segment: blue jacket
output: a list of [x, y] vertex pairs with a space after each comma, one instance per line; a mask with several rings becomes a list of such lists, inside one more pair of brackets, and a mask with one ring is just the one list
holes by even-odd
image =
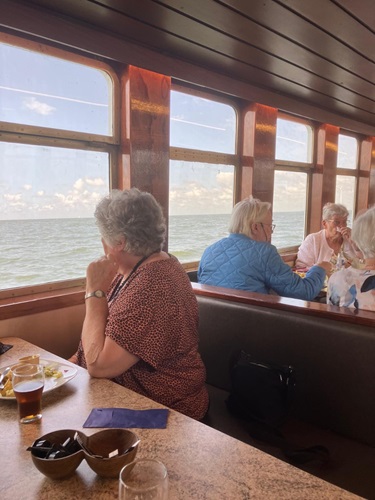
[[322, 289], [326, 274], [323, 268], [314, 266], [308, 271], [305, 278], [301, 278], [284, 262], [278, 253], [276, 247], [266, 242], [258, 242], [242, 234], [231, 234], [227, 237], [222, 239], [208, 247], [203, 253], [198, 270], [198, 279], [199, 283], [268, 294], [272, 291], [282, 296], [308, 300], [314, 299]]

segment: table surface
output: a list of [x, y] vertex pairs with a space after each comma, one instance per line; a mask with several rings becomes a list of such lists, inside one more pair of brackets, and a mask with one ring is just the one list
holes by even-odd
[[[227, 500], [238, 499], [299, 499], [351, 499], [359, 497], [322, 480], [177, 412], [170, 410], [166, 429], [133, 429], [141, 440], [136, 458], [157, 458], [165, 464], [168, 470], [170, 487], [169, 499], [187, 499]], [[99, 430], [81, 427], [93, 407], [117, 407], [135, 409], [164, 408], [153, 401], [108, 380], [91, 378], [85, 369], [78, 367], [78, 375], [63, 386], [43, 395], [43, 419], [37, 424], [18, 424], [16, 400], [0, 400], [0, 496], [1, 500], [82, 498], [111, 499], [118, 497], [118, 479], [104, 479], [97, 476], [83, 460], [72, 477], [60, 481], [54, 481], [45, 477], [34, 466], [27, 448], [37, 438], [51, 431], [62, 429], [80, 430], [89, 435]], [[16, 363], [20, 357], [39, 353], [42, 359], [59, 361], [65, 364], [69, 362], [19, 338], [10, 337], [1, 339], [4, 343], [13, 344], [13, 348], [0, 357], [0, 368]]]

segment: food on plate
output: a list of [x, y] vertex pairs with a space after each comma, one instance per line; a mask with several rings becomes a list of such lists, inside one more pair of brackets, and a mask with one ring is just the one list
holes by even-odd
[[[0, 397], [16, 397], [13, 390], [12, 379], [12, 371], [10, 371], [4, 378], [3, 382], [4, 386], [2, 390], [0, 390]], [[44, 373], [45, 377], [49, 378], [53, 378], [57, 379], [63, 376], [62, 371], [58, 370], [54, 364], [50, 364], [43, 367], [44, 369]]]
[[4, 378], [3, 382], [4, 386], [2, 390], [0, 392], [0, 397], [15, 397], [12, 384], [12, 372], [10, 371]]

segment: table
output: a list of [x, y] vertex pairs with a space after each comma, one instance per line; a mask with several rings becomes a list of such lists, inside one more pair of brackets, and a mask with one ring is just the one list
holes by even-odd
[[[250, 446], [179, 413], [171, 410], [166, 429], [133, 429], [141, 440], [137, 457], [159, 458], [168, 468], [170, 484], [170, 500], [198, 499], [213, 500], [278, 499], [310, 499], [353, 499], [359, 497], [313, 476]], [[83, 498], [110, 499], [117, 498], [118, 480], [98, 478], [84, 460], [73, 476], [61, 481], [52, 481], [36, 470], [26, 449], [38, 437], [54, 430], [63, 429], [83, 430], [88, 436], [99, 429], [83, 429], [82, 425], [93, 407], [122, 407], [134, 409], [163, 408], [163, 406], [153, 401], [108, 380], [91, 378], [85, 369], [79, 367], [75, 378], [52, 392], [43, 395], [43, 417], [39, 424], [18, 424], [16, 401], [0, 400], [0, 432], [1, 438], [0, 461], [0, 496], [1, 500]], [[12, 337], [0, 339], [5, 343], [15, 346], [0, 357], [0, 367], [17, 362], [20, 357], [39, 353], [42, 359], [49, 359], [68, 364], [66, 360], [18, 338]]]

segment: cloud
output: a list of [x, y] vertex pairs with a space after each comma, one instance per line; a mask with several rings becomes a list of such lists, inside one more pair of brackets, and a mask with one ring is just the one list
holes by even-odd
[[85, 182], [82, 178], [80, 178], [73, 184], [73, 188], [78, 191], [82, 190], [84, 186]]
[[34, 111], [38, 114], [45, 115], [49, 115], [54, 111], [57, 109], [53, 107], [39, 101], [34, 97], [24, 99], [23, 103], [27, 109]]
[[96, 179], [85, 178], [86, 183], [91, 186], [101, 186], [105, 185], [105, 182], [103, 178], [94, 178]]
[[[174, 189], [170, 191], [170, 211], [172, 215], [205, 214], [213, 214], [230, 213], [232, 209], [233, 197], [233, 174], [231, 182], [228, 182], [228, 187], [218, 187], [208, 188], [197, 182], [191, 182], [179, 188]], [[228, 178], [222, 176], [221, 180], [227, 182]]]
[[21, 200], [21, 194], [4, 194], [3, 197], [9, 202], [16, 202], [20, 200]]
[[93, 187], [91, 186], [97, 187], [106, 185], [106, 183], [103, 178], [94, 178], [84, 177], [86, 178], [81, 178], [77, 179], [73, 185], [74, 190], [78, 191], [82, 191], [83, 190], [88, 186]]

